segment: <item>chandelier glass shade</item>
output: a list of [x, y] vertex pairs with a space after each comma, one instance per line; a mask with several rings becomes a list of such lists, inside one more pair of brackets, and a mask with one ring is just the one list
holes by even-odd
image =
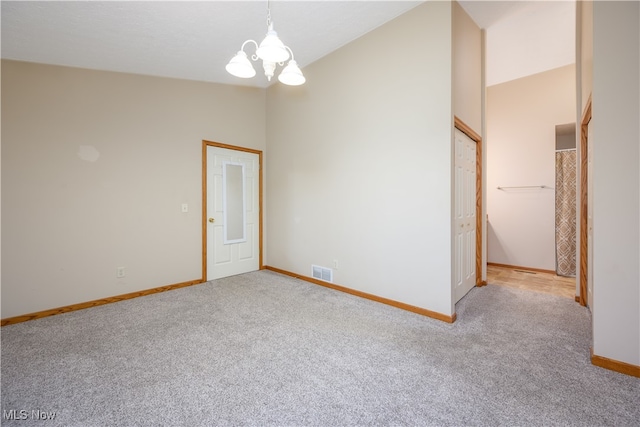
[[283, 62], [289, 59], [289, 53], [287, 48], [277, 35], [276, 31], [272, 28], [274, 23], [270, 22], [267, 34], [257, 49], [256, 54], [261, 60], [277, 63]]
[[226, 70], [231, 74], [238, 77], [243, 78], [250, 78], [255, 76], [256, 72], [249, 60], [246, 53], [241, 49], [231, 60], [226, 66]]
[[[241, 48], [225, 67], [228, 72], [233, 75], [240, 78], [251, 78], [255, 76], [256, 72], [250, 60], [255, 61], [262, 60], [265, 75], [269, 82], [274, 75], [277, 65], [283, 66], [285, 61], [291, 58], [278, 77], [278, 79], [281, 83], [294, 86], [304, 84], [306, 80], [295, 60], [293, 58], [293, 52], [279, 39], [271, 21], [269, 12], [267, 18], [267, 33], [264, 39], [259, 45], [253, 40], [248, 40], [243, 43]], [[244, 51], [246, 44], [254, 44], [257, 52], [249, 58], [248, 54]]]

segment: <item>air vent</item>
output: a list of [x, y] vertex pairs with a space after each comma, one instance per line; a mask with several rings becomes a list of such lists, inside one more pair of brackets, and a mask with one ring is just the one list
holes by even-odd
[[312, 265], [312, 277], [316, 279], [328, 282], [332, 282], [333, 281], [332, 277], [333, 273], [332, 269], [327, 268], [315, 265]]

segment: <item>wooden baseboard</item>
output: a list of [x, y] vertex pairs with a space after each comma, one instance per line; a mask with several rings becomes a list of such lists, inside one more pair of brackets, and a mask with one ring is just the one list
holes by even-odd
[[591, 349], [591, 363], [596, 366], [610, 370], [618, 372], [623, 374], [640, 378], [640, 366], [635, 365], [611, 359], [593, 354], [593, 349]]
[[529, 267], [519, 266], [504, 264], [489, 262], [487, 264], [488, 266], [492, 266], [512, 269], [515, 270], [521, 270], [537, 272], [545, 273], [549, 274], [556, 275], [556, 271], [550, 270], [541, 269]]
[[190, 281], [144, 290], [101, 299], [66, 306], [18, 316], [7, 318], [1, 320], [0, 326], [4, 326], [55, 315], [84, 309], [144, 296], [190, 286], [206, 282], [202, 279]]
[[270, 266], [264, 266], [265, 269], [302, 280], [325, 287], [381, 303], [412, 312], [449, 323], [455, 322], [456, 318], [456, 314], [455, 313], [451, 316], [403, 303], [356, 290], [324, 281], [318, 280], [314, 278], [298, 274]]

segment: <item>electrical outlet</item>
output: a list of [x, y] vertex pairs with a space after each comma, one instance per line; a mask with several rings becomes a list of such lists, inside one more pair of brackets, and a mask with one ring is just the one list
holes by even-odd
[[125, 276], [125, 267], [117, 267], [116, 270], [116, 278], [124, 278]]
[[333, 267], [334, 269], [338, 269], [339, 268], [339, 264], [337, 259], [334, 259], [333, 262]]
[[188, 213], [188, 205], [187, 203], [184, 203], [181, 205], [181, 209], [182, 213]]

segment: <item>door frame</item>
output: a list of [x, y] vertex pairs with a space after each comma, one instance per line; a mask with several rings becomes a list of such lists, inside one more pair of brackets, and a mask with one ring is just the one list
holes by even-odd
[[587, 306], [588, 256], [588, 161], [588, 126], [592, 116], [592, 97], [590, 95], [587, 101], [581, 122], [580, 131], [580, 209], [580, 251], [579, 255], [580, 261], [580, 269], [579, 274], [580, 282], [578, 300], [581, 306]]
[[207, 148], [212, 147], [250, 153], [258, 155], [259, 166], [258, 175], [259, 183], [258, 181], [259, 190], [258, 194], [259, 216], [258, 246], [259, 268], [261, 271], [264, 267], [263, 262], [263, 194], [262, 151], [254, 149], [215, 142], [214, 141], [202, 140], [202, 273], [203, 281], [207, 281], [207, 208], [208, 195], [207, 180]]
[[456, 116], [454, 114], [454, 127], [462, 132], [472, 140], [476, 142], [476, 286], [479, 287], [486, 285], [487, 283], [482, 277], [482, 249], [483, 245], [482, 238], [482, 160], [482, 138], [475, 131]]

